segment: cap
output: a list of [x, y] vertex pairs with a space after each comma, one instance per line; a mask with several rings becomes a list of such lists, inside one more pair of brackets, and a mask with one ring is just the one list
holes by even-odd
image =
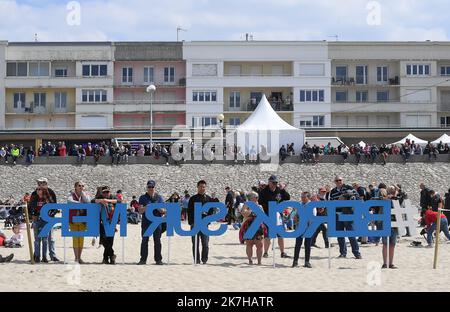
[[48, 179], [43, 177], [39, 178], [36, 180], [39, 184], [39, 182], [43, 182], [47, 183], [48, 181]]
[[268, 180], [269, 182], [278, 183], [278, 179], [277, 176], [273, 175], [271, 176], [270, 176]]
[[108, 186], [103, 186], [101, 189], [102, 192], [110, 191], [110, 187]]
[[147, 187], [155, 187], [156, 183], [154, 180], [149, 180], [147, 183]]

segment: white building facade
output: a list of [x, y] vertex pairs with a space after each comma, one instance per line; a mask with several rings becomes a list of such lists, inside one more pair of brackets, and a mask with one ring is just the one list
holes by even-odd
[[329, 44], [329, 56], [332, 61], [332, 127], [364, 127], [408, 128], [445, 127], [450, 125], [450, 47], [450, 43], [446, 42], [338, 42]]
[[219, 115], [224, 114], [224, 125], [238, 126], [247, 118], [256, 107], [264, 93], [274, 109], [278, 112], [281, 117], [291, 124], [298, 127], [303, 126], [331, 126], [330, 106], [331, 102], [331, 62], [328, 57], [328, 51], [326, 42], [261, 42], [246, 41], [242, 42], [188, 42], [183, 45], [183, 57], [186, 61], [186, 126], [200, 127], [220, 124]]

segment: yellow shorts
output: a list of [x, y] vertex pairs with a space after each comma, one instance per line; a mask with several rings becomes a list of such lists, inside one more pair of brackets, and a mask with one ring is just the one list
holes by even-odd
[[[70, 222], [69, 227], [71, 231], [82, 232], [86, 231], [86, 224], [84, 223], [71, 223]], [[84, 244], [84, 237], [73, 237], [73, 248], [83, 248]]]

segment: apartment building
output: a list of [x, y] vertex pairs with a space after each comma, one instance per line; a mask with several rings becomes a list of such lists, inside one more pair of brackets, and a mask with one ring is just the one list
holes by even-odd
[[186, 69], [185, 62], [182, 57], [182, 42], [117, 42], [113, 45], [115, 50], [114, 75], [114, 128], [118, 129], [123, 128], [131, 129], [148, 128], [150, 123], [150, 94], [146, 93], [146, 88], [152, 84], [156, 86], [156, 91], [153, 98], [152, 105], [154, 127], [161, 128], [170, 128], [176, 125], [185, 125], [186, 97]]
[[72, 129], [113, 128], [113, 53], [111, 43], [105, 42], [49, 43], [33, 42], [31, 43], [8, 43], [6, 47], [6, 73], [4, 81], [5, 91], [5, 121], [6, 129]]
[[176, 125], [184, 125], [188, 127], [235, 126], [242, 124], [254, 110], [264, 93], [281, 117], [294, 126], [307, 129], [334, 128], [409, 128], [450, 127], [450, 42], [324, 42], [246, 41], [149, 42], [41, 42], [19, 43], [0, 41], [0, 129], [146, 129], [150, 123], [150, 94], [146, 93], [147, 86], [153, 83], [156, 87], [152, 105], [154, 128], [170, 128]]
[[394, 128], [446, 127], [450, 126], [450, 64], [450, 43], [446, 42], [335, 42], [329, 44], [329, 54], [332, 64], [332, 101], [331, 110], [333, 127], [341, 128], [352, 127], [379, 127]]
[[183, 45], [183, 57], [186, 61], [186, 125], [192, 127], [201, 127], [219, 125], [222, 113], [224, 116], [223, 125], [237, 126], [244, 122], [256, 107], [264, 93], [272, 106], [284, 120], [298, 127], [322, 127], [331, 125], [330, 107], [331, 103], [331, 62], [328, 57], [328, 50], [326, 42], [256, 42], [252, 41], [236, 42], [188, 42]]
[[4, 77], [6, 77], [6, 64], [5, 60], [6, 54], [6, 50], [7, 42], [5, 41], [0, 41], [0, 130], [4, 130], [6, 128], [5, 121], [5, 104], [4, 106], [5, 100], [5, 81]]

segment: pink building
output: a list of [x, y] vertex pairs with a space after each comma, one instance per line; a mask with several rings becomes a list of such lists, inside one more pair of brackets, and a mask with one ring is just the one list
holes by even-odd
[[138, 128], [148, 128], [150, 124], [150, 94], [145, 91], [149, 85], [154, 84], [157, 88], [153, 98], [153, 122], [155, 128], [170, 128], [176, 125], [185, 125], [186, 97], [186, 89], [185, 85], [186, 69], [185, 62], [182, 58], [182, 43], [175, 42], [159, 43], [131, 43], [115, 43], [114, 84], [114, 128], [125, 128], [129, 129]]

